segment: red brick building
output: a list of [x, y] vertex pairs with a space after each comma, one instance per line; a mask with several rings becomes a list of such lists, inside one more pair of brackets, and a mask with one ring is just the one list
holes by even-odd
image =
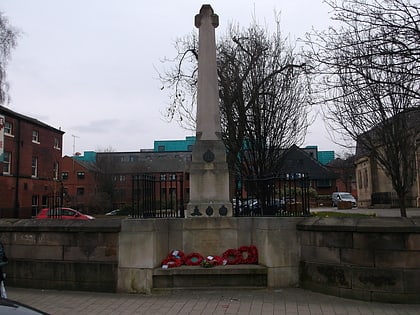
[[89, 209], [92, 208], [97, 196], [97, 180], [99, 171], [98, 170], [95, 162], [82, 161], [72, 157], [65, 156], [62, 158], [61, 175], [61, 179], [63, 186], [63, 206], [70, 207], [86, 213], [90, 213]]
[[191, 158], [191, 152], [185, 151], [157, 152], [148, 150], [144, 150], [139, 152], [105, 152], [97, 153], [96, 159], [98, 168], [101, 169], [103, 178], [99, 179], [100, 186], [108, 186], [113, 193], [110, 199], [113, 208], [121, 208], [125, 206], [131, 206], [135, 193], [136, 182], [135, 177], [139, 174], [148, 174], [153, 180], [153, 190], [157, 199], [167, 202], [183, 199], [185, 201], [189, 200], [189, 175], [187, 172], [187, 166]]
[[0, 105], [0, 166], [0, 213], [0, 217], [14, 217], [27, 218], [35, 215], [40, 208], [58, 202], [53, 196], [60, 196], [61, 183], [59, 177], [62, 152], [62, 139], [64, 132], [35, 119], [20, 114]]

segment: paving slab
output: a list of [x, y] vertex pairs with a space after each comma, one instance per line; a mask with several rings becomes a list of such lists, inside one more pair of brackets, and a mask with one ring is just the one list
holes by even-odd
[[63, 291], [16, 288], [9, 287], [7, 290], [9, 298], [30, 305], [43, 311], [54, 315], [75, 314], [103, 315], [108, 314], [145, 314], [158, 315], [169, 314], [176, 315], [187, 314], [191, 315], [220, 314], [300, 315], [354, 315], [375, 314], [398, 315], [420, 315], [420, 304], [390, 304], [346, 299], [313, 292], [297, 288], [290, 288], [274, 290], [262, 289], [175, 290], [166, 290], [146, 295], [138, 294], [124, 294], [72, 291]]

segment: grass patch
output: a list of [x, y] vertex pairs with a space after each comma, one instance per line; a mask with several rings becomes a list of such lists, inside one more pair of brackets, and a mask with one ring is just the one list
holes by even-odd
[[321, 211], [319, 212], [311, 212], [312, 216], [323, 217], [376, 217], [376, 214], [374, 213], [370, 214], [354, 213], [333, 212], [329, 211]]

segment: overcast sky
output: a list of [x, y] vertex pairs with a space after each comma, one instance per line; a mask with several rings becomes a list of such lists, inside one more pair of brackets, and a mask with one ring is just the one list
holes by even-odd
[[[312, 28], [323, 29], [330, 24], [327, 6], [320, 0], [215, 0], [210, 2], [161, 0], [146, 1], [142, 0], [0, 0], [0, 9], [8, 18], [10, 23], [21, 31], [17, 47], [12, 53], [12, 59], [7, 69], [11, 98], [10, 109], [38, 119], [56, 128], [61, 128], [64, 132], [63, 155], [72, 155], [74, 145], [76, 152], [111, 148], [115, 151], [136, 151], [146, 148], [153, 148], [153, 140], [182, 139], [193, 134], [180, 128], [176, 122], [166, 123], [162, 114], [169, 103], [167, 91], [162, 90], [156, 69], [163, 70], [161, 59], [175, 56], [174, 41], [196, 29], [194, 25], [194, 17], [204, 3], [210, 3], [219, 18], [219, 26], [216, 30], [216, 37], [225, 33], [226, 28], [230, 22], [237, 22], [240, 26], [247, 27], [255, 15], [259, 22], [274, 28], [274, 12], [280, 12], [282, 33], [293, 39], [301, 37]], [[318, 145], [320, 150], [343, 150], [334, 145], [322, 122], [319, 118], [309, 131], [304, 145]]]

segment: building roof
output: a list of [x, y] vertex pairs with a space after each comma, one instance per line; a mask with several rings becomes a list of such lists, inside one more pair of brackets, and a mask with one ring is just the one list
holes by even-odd
[[100, 172], [100, 170], [97, 165], [96, 162], [97, 161], [87, 161], [75, 159], [74, 157], [66, 156], [64, 156], [63, 159], [69, 159], [74, 161], [72, 162], [79, 165], [82, 167], [87, 170], [94, 172]]
[[187, 170], [189, 161], [191, 161], [191, 152], [98, 152], [97, 155], [98, 161], [102, 158], [109, 158], [112, 164], [112, 172], [122, 174], [146, 173], [169, 172], [167, 173], [184, 172]]
[[[363, 141], [363, 139], [369, 139], [374, 140], [375, 135], [379, 135], [383, 132], [382, 128], [383, 124], [378, 124], [368, 131], [364, 133], [359, 135], [356, 145], [356, 158], [361, 158], [365, 156], [369, 156], [371, 154], [371, 150], [370, 146], [366, 142], [370, 141]], [[401, 112], [392, 117], [387, 120], [391, 122], [396, 119], [400, 118], [404, 118], [408, 130], [413, 129], [420, 133], [420, 107], [416, 106], [418, 107], [411, 108]]]
[[0, 114], [6, 115], [13, 118], [20, 120], [24, 120], [33, 124], [36, 125], [40, 126], [47, 129], [52, 130], [59, 133], [64, 134], [65, 132], [60, 129], [57, 129], [32, 117], [26, 116], [16, 112], [6, 107], [0, 105]]
[[304, 173], [308, 175], [310, 179], [336, 179], [337, 175], [332, 171], [325, 166], [320, 163], [319, 161], [312, 157], [306, 152], [295, 145], [293, 145], [290, 149], [285, 151], [283, 157], [283, 164], [280, 169], [280, 173]]

